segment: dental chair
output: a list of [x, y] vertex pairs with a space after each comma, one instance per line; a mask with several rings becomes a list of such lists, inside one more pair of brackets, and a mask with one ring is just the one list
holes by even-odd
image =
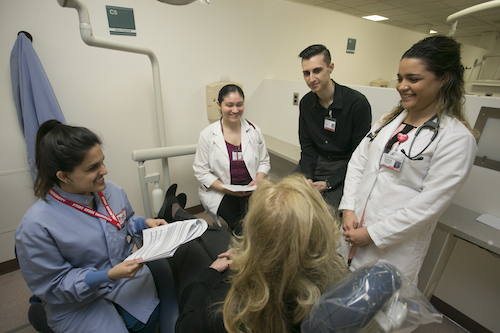
[[[146, 263], [152, 273], [160, 301], [160, 321], [159, 328], [160, 332], [173, 332], [175, 327], [175, 323], [179, 314], [178, 310], [177, 297], [175, 292], [173, 276], [171, 269], [166, 259], [162, 259]], [[28, 313], [28, 318], [30, 323], [37, 332], [46, 333], [53, 333], [47, 322], [46, 313], [41, 301], [37, 296], [33, 295], [29, 298], [30, 306]], [[136, 240], [136, 244], [140, 247], [143, 243]]]
[[[383, 333], [396, 332], [401, 333], [410, 332], [420, 325], [435, 322], [441, 322], [442, 316], [410, 281], [405, 277], [392, 265], [383, 259], [363, 266], [331, 287], [320, 297], [302, 323], [301, 333]], [[163, 290], [159, 288], [158, 292], [168, 298], [167, 308], [169, 320], [168, 326], [174, 327], [178, 314], [175, 292], [167, 287], [174, 284], [164, 280], [165, 274], [171, 274], [167, 261], [148, 263], [158, 285], [168, 286]], [[32, 295], [30, 299], [31, 306], [28, 314], [31, 325], [39, 332], [52, 333], [51, 329], [47, 326], [45, 312], [39, 299]]]
[[44, 309], [40, 299], [36, 296], [32, 295], [29, 300], [31, 305], [28, 311], [28, 318], [30, 323], [37, 332], [46, 333], [51, 333], [53, 332], [47, 324], [46, 313]]
[[301, 333], [366, 333], [411, 332], [420, 325], [435, 322], [441, 322], [442, 316], [430, 303], [417, 288], [392, 265], [383, 259], [364, 265], [334, 285], [322, 294], [302, 323], [301, 328]]

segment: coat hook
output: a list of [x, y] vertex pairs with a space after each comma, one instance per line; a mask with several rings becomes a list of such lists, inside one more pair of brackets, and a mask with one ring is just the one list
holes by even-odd
[[21, 31], [17, 33], [19, 34], [18, 35], [22, 33], [23, 33], [29, 38], [31, 42], [33, 42], [33, 38], [31, 34], [26, 31]]

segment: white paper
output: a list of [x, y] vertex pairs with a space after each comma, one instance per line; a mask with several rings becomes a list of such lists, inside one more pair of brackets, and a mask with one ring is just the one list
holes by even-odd
[[143, 230], [143, 246], [124, 260], [130, 260], [139, 258], [143, 258], [142, 262], [146, 262], [164, 258], [172, 257], [180, 245], [185, 243], [202, 235], [208, 227], [207, 221], [200, 219], [189, 220], [181, 221]]
[[233, 192], [244, 192], [253, 191], [258, 187], [255, 185], [249, 187], [246, 185], [232, 185], [222, 184], [221, 186]]
[[487, 214], [481, 214], [476, 220], [492, 227], [498, 230], [500, 230], [500, 218]]

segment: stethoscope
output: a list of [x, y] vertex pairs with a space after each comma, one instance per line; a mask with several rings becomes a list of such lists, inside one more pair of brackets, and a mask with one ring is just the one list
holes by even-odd
[[[435, 139], [439, 131], [439, 122], [440, 120], [437, 114], [436, 114], [419, 127], [416, 132], [409, 149], [408, 154], [406, 153], [404, 149], [401, 149], [401, 153], [411, 160], [423, 160], [423, 157], [420, 156], [431, 144]], [[415, 141], [415, 140], [420, 132], [423, 128], [427, 128], [434, 131], [434, 132], [429, 142], [422, 151], [421, 151], [416, 155], [412, 157], [411, 154], [411, 150]], [[384, 124], [374, 132], [369, 133], [366, 137], [370, 139], [371, 143], [376, 137], [381, 130], [399, 116], [404, 110], [402, 110], [394, 116], [387, 122]], [[435, 118], [437, 121], [435, 122]]]

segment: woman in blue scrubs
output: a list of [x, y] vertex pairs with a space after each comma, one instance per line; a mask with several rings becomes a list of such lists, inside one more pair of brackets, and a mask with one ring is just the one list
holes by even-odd
[[146, 218], [135, 216], [124, 190], [103, 177], [107, 174], [100, 139], [88, 129], [64, 125], [55, 120], [49, 120], [39, 127], [36, 143], [36, 164], [38, 171], [34, 189], [39, 199], [25, 214], [16, 232], [16, 253], [23, 276], [34, 295], [40, 298], [47, 315], [47, 323], [54, 332], [154, 332], [159, 318], [159, 301], [153, 277], [148, 267], [138, 263], [140, 259], [124, 261], [131, 252], [134, 243], [130, 237], [142, 237], [142, 229], [167, 224], [164, 220]]

